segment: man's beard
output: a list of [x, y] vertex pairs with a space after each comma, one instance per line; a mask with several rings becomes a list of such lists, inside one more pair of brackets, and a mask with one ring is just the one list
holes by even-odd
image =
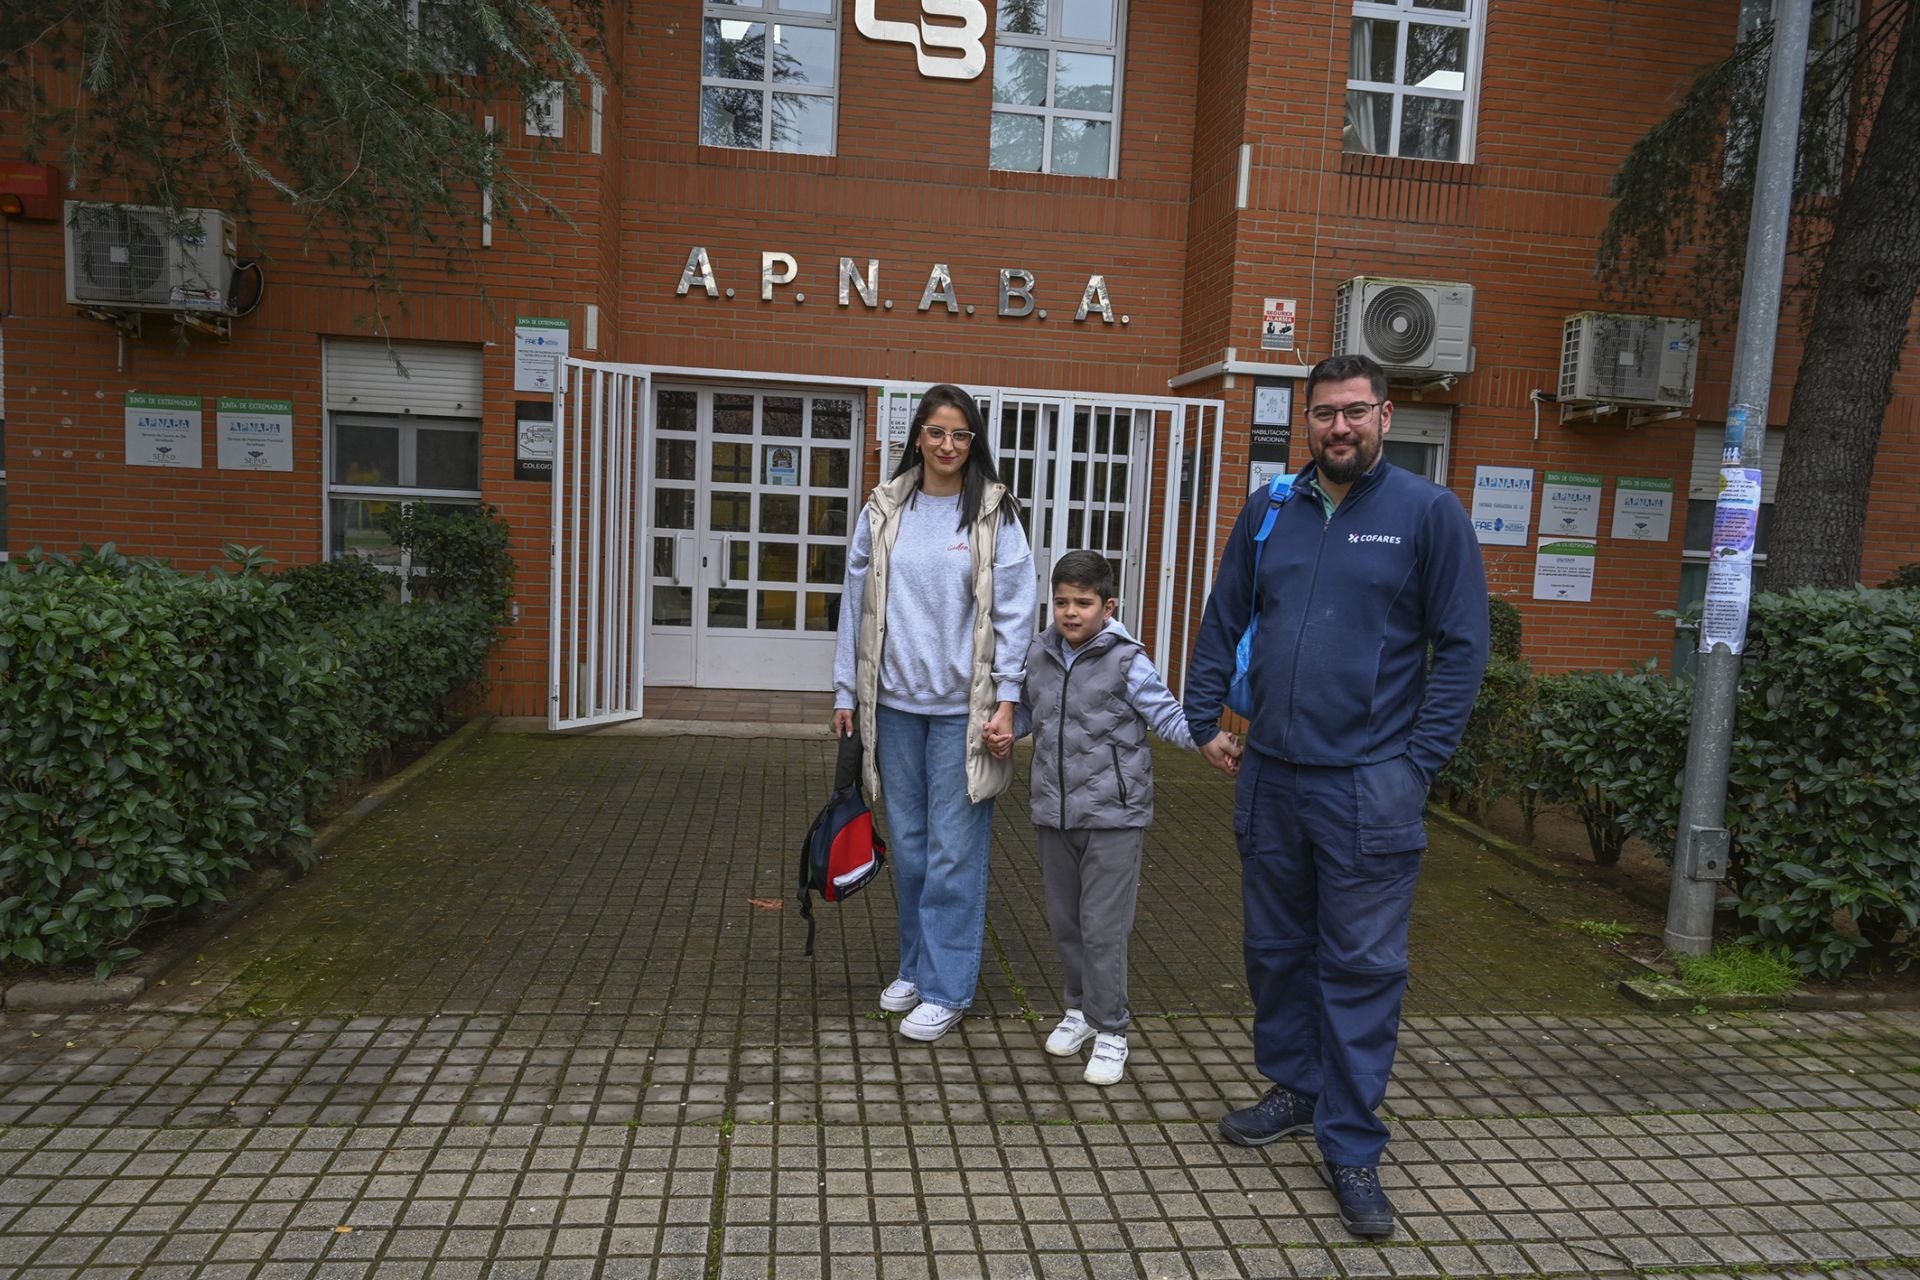
[[1380, 449], [1379, 443], [1356, 439], [1352, 456], [1345, 462], [1336, 462], [1324, 457], [1317, 459], [1321, 476], [1336, 484], [1350, 485], [1373, 468], [1379, 457]]

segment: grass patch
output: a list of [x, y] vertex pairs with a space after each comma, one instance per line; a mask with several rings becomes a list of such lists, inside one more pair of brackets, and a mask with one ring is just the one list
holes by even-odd
[[1582, 919], [1571, 922], [1573, 928], [1600, 942], [1611, 944], [1617, 943], [1632, 935], [1636, 930], [1631, 926], [1617, 922]]
[[1708, 995], [1782, 995], [1798, 987], [1802, 976], [1781, 954], [1771, 951], [1725, 944], [1702, 956], [1678, 955], [1673, 957], [1675, 969], [1681, 980], [1696, 993]]

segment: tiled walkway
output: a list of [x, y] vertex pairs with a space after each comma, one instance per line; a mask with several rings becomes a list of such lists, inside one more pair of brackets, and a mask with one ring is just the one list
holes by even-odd
[[1217, 1138], [1218, 1112], [1254, 1097], [1224, 785], [1189, 757], [1165, 756], [1134, 965], [1137, 1029], [1127, 1082], [1099, 1091], [1038, 1048], [1057, 1007], [1027, 828], [1013, 799], [999, 821], [987, 970], [972, 1017], [936, 1046], [903, 1042], [871, 1004], [892, 955], [886, 886], [823, 914], [817, 958], [806, 961], [790, 896], [792, 851], [827, 778], [827, 741], [491, 736], [369, 821], [328, 863], [269, 903], [131, 1011], [89, 1015], [0, 1015], [0, 1276], [172, 1276], [1095, 1277], [1355, 1275], [1920, 1275], [1920, 1015], [1647, 1016], [1618, 1004], [1606, 983], [1617, 962], [1563, 923], [1528, 916], [1496, 893], [1522, 873], [1440, 834], [1423, 873], [1413, 988], [1390, 1105], [1397, 1135], [1383, 1174], [1402, 1211], [1400, 1234], [1382, 1246], [1349, 1240], [1301, 1142], [1246, 1152]]

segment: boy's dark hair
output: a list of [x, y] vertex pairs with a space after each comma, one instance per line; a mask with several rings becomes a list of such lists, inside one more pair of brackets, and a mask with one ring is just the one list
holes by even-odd
[[1067, 552], [1056, 563], [1050, 580], [1054, 589], [1065, 584], [1091, 589], [1103, 601], [1113, 599], [1117, 593], [1115, 575], [1110, 561], [1098, 553], [1085, 549]]
[[1306, 404], [1312, 407], [1314, 389], [1322, 382], [1341, 382], [1360, 377], [1368, 378], [1371, 393], [1376, 400], [1383, 400], [1388, 398], [1388, 380], [1382, 367], [1370, 357], [1356, 352], [1329, 357], [1321, 361], [1310, 370], [1305, 391]]

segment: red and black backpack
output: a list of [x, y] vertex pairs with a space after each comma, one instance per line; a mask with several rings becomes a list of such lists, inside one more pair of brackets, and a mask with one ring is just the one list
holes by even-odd
[[841, 902], [867, 885], [886, 864], [887, 844], [874, 830], [872, 815], [862, 793], [862, 744], [857, 734], [840, 739], [833, 793], [813, 822], [801, 847], [798, 895], [801, 913], [808, 923], [806, 955], [813, 955], [815, 929], [811, 896], [817, 892], [826, 902]]

